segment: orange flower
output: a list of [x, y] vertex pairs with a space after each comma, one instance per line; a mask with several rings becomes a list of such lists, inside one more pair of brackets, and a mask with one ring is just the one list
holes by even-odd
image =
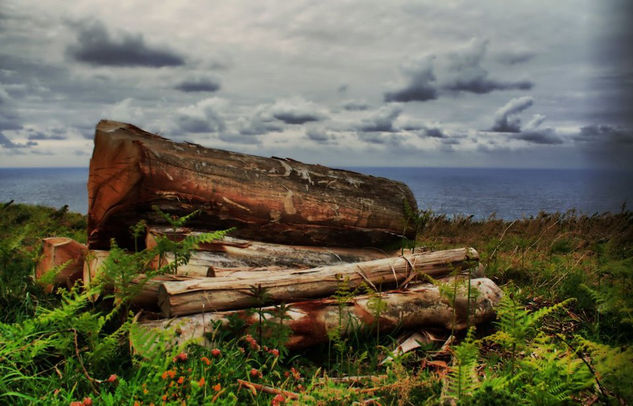
[[221, 389], [221, 385], [222, 384], [218, 383], [217, 384], [213, 386], [213, 390], [217, 392], [219, 392]]
[[201, 356], [201, 361], [207, 365], [208, 367], [211, 363], [210, 359], [205, 356], [203, 356], [202, 358]]
[[251, 376], [254, 377], [261, 376], [261, 374], [257, 369], [253, 368], [250, 371]]
[[276, 357], [277, 357], [281, 354], [280, 353], [278, 349], [274, 349], [270, 350], [270, 353]]
[[79, 401], [74, 401], [70, 403], [70, 406], [83, 406], [83, 402]]
[[204, 377], [201, 377], [199, 381], [198, 380], [198, 385], [201, 389], [205, 384], [206, 382]]
[[184, 376], [180, 376], [182, 377], [179, 377], [177, 383], [179, 384], [183, 384], [185, 380]]
[[139, 401], [135, 401], [134, 404], [134, 406], [141, 406], [141, 403]]
[[108, 377], [107, 382], [113, 383], [117, 381], [118, 377], [116, 374], [111, 374], [109, 378]]
[[167, 399], [167, 395], [162, 395], [161, 399], [164, 401], [168, 400]]
[[211, 350], [211, 352], [212, 356], [217, 357], [221, 355], [221, 351], [219, 349], [215, 348]]
[[162, 379], [167, 379], [168, 377], [172, 379], [175, 377], [175, 371], [171, 370], [168, 370], [164, 372], [163, 373], [161, 376]]
[[82, 404], [85, 406], [92, 406], [93, 404], [93, 402], [91, 398], [90, 397], [86, 397], [85, 399], [84, 397]]

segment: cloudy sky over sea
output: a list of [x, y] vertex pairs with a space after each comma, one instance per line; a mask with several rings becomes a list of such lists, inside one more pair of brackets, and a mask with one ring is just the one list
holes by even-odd
[[633, 7], [631, 0], [483, 1], [164, 1], [78, 1], [4, 0], [0, 4], [0, 166], [87, 166], [90, 157], [95, 124], [102, 118], [125, 121], [173, 139], [261, 155], [287, 156], [308, 162], [344, 166], [477, 166], [500, 167], [631, 167], [633, 152], [633, 31], [630, 27]]

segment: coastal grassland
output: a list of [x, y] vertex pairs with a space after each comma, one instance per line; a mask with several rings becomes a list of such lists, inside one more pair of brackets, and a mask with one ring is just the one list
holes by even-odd
[[[438, 340], [379, 365], [396, 346], [395, 338], [404, 333], [378, 334], [378, 328], [344, 337], [334, 333], [329, 344], [300, 352], [289, 353], [282, 345], [289, 332], [265, 320], [248, 330], [236, 318], [228, 329], [209, 326], [213, 349], [191, 345], [181, 348], [168, 347], [166, 333], [143, 333], [132, 324], [133, 313], [125, 306], [126, 291], [92, 304], [80, 289], [46, 296], [31, 279], [42, 237], [56, 235], [85, 241], [85, 217], [65, 210], [14, 204], [0, 206], [0, 404], [96, 404], [100, 405], [201, 404], [366, 404], [396, 405], [445, 404], [489, 405], [494, 404], [620, 404], [633, 401], [633, 294], [633, 213], [626, 211], [588, 216], [573, 212], [539, 215], [514, 221], [491, 218], [479, 222], [470, 217], [448, 217], [428, 212], [419, 213], [417, 245], [434, 249], [471, 246], [478, 250], [487, 275], [504, 289], [505, 295], [495, 323], [460, 333], [450, 345], [441, 348], [448, 336], [439, 331], [430, 331]], [[122, 276], [149, 254], [118, 251], [109, 273]], [[343, 280], [335, 298], [342, 304], [352, 293]], [[128, 336], [133, 335], [144, 356], [130, 353]], [[374, 291], [373, 308], [380, 314], [380, 295]], [[442, 286], [449, 301], [451, 286]], [[278, 315], [283, 317], [285, 306], [277, 306]]]

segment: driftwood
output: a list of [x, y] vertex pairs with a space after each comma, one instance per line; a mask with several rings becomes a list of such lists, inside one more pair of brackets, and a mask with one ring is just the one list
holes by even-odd
[[[216, 241], [200, 244], [197, 250], [193, 252], [188, 263], [178, 267], [177, 274], [193, 276], [225, 276], [238, 271], [256, 271], [290, 269], [304, 269], [327, 265], [367, 261], [396, 255], [395, 251], [387, 252], [376, 249], [364, 249], [337, 247], [323, 247], [277, 244], [246, 240], [229, 237], [225, 237]], [[189, 235], [201, 234], [188, 228], [179, 228], [175, 230], [165, 227], [149, 227], [145, 240], [147, 248], [153, 248], [157, 244], [156, 240], [159, 236], [168, 238], [174, 241], [180, 241]], [[160, 266], [165, 265], [173, 261], [173, 255], [166, 254]], [[151, 264], [155, 270], [159, 265], [158, 258]]]
[[289, 302], [317, 297], [325, 297], [333, 294], [344, 280], [348, 280], [348, 286], [353, 289], [363, 284], [391, 286], [417, 279], [422, 275], [437, 277], [445, 276], [455, 270], [475, 265], [478, 259], [478, 253], [470, 247], [428, 253], [407, 255], [403, 257], [395, 257], [363, 262], [320, 267], [306, 270], [275, 272], [241, 272], [239, 277], [234, 274], [227, 277], [205, 278], [196, 278], [181, 282], [165, 282], [159, 288], [159, 305], [164, 315], [168, 317], [210, 311], [245, 308], [255, 306], [258, 300], [251, 291], [252, 287], [257, 286], [265, 289], [269, 303]]
[[66, 264], [57, 274], [54, 279], [43, 284], [45, 291], [51, 293], [55, 287], [64, 286], [68, 288], [72, 287], [76, 281], [82, 277], [84, 260], [87, 250], [86, 246], [70, 238], [64, 237], [51, 237], [43, 239], [42, 253], [39, 261], [36, 267], [36, 277], [38, 280], [54, 267]]
[[382, 178], [279, 158], [266, 158], [207, 148], [189, 143], [176, 143], [124, 123], [102, 120], [96, 128], [88, 182], [89, 207], [88, 212], [89, 247], [93, 249], [108, 249], [111, 238], [115, 238], [120, 246], [131, 248], [134, 244], [128, 228], [143, 218], [150, 224], [164, 224], [164, 220], [151, 211], [151, 206], [155, 205], [165, 212], [176, 215], [184, 215], [201, 210], [189, 223], [194, 228], [218, 230], [236, 226], [235, 237], [282, 243], [329, 246], [343, 244], [350, 247], [380, 246], [399, 239], [406, 226], [403, 199], [416, 211], [416, 202], [409, 188], [402, 183]]
[[[380, 331], [390, 331], [397, 327], [405, 328], [440, 327], [459, 330], [494, 318], [495, 314], [494, 309], [500, 300], [502, 293], [494, 282], [486, 278], [480, 278], [471, 280], [472, 291], [469, 315], [468, 310], [465, 283], [461, 283], [453, 308], [449, 299], [441, 295], [440, 290], [437, 286], [426, 284], [415, 286], [408, 290], [387, 292], [380, 295], [385, 307], [377, 318], [370, 304], [371, 297], [367, 295], [354, 297], [342, 304], [333, 299], [318, 299], [290, 304], [286, 313], [287, 319], [281, 321], [272, 316], [276, 308], [268, 307], [263, 309], [266, 318], [277, 323], [281, 322], [293, 331], [286, 346], [291, 349], [303, 348], [328, 341], [328, 335], [341, 324], [341, 335], [347, 335], [359, 328], [375, 327], [377, 320]], [[257, 316], [244, 310], [203, 313], [170, 319], [142, 321], [139, 326], [144, 329], [177, 329], [179, 333], [172, 336], [175, 343], [181, 344], [192, 339], [196, 340], [201, 344], [205, 344], [205, 333], [212, 331], [212, 322], [228, 323], [228, 317], [235, 315], [241, 318], [249, 325], [256, 324], [258, 320]]]

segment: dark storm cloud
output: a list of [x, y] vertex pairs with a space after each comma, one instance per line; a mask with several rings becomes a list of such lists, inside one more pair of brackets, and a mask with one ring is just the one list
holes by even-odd
[[528, 80], [522, 80], [508, 81], [489, 77], [489, 73], [481, 64], [486, 52], [487, 42], [472, 41], [469, 46], [459, 51], [441, 55], [430, 55], [401, 67], [401, 71], [406, 80], [403, 86], [395, 90], [384, 92], [384, 100], [388, 102], [396, 101], [401, 102], [437, 100], [441, 92], [452, 93], [458, 93], [462, 92], [478, 94], [485, 94], [497, 90], [530, 90], [534, 84]]
[[82, 23], [74, 24], [77, 31], [77, 44], [69, 46], [67, 50], [68, 54], [78, 61], [93, 65], [112, 66], [139, 66], [152, 67], [175, 66], [183, 65], [185, 62], [182, 56], [170, 50], [147, 45], [142, 34], [121, 33], [120, 38], [113, 38], [101, 22], [95, 21], [91, 23]]
[[523, 131], [517, 134], [512, 134], [510, 137], [514, 139], [525, 141], [532, 144], [551, 145], [555, 145], [562, 144], [563, 140], [557, 135], [554, 130], [550, 128], [540, 129], [529, 130]]
[[579, 134], [573, 138], [578, 142], [584, 143], [617, 144], [626, 145], [633, 144], [633, 131], [608, 125], [589, 125], [581, 128]]
[[211, 78], [193, 78], [181, 82], [177, 84], [174, 88], [181, 91], [186, 92], [213, 92], [218, 91], [221, 87], [220, 83], [218, 80]]
[[495, 112], [494, 121], [490, 131], [496, 132], [521, 133], [521, 119], [513, 116], [520, 113], [533, 105], [534, 101], [531, 97], [521, 97], [519, 98], [515, 98], [511, 100], [506, 104]]
[[395, 132], [400, 131], [394, 125], [395, 121], [402, 112], [402, 108], [396, 107], [383, 106], [371, 116], [362, 120], [362, 122], [356, 126], [356, 130], [363, 132]]
[[177, 127], [175, 131], [180, 134], [191, 133], [197, 134], [202, 133], [222, 132], [226, 130], [226, 124], [223, 117], [220, 113], [223, 103], [222, 99], [212, 98], [208, 98], [200, 101], [196, 104], [179, 109], [175, 117]]

